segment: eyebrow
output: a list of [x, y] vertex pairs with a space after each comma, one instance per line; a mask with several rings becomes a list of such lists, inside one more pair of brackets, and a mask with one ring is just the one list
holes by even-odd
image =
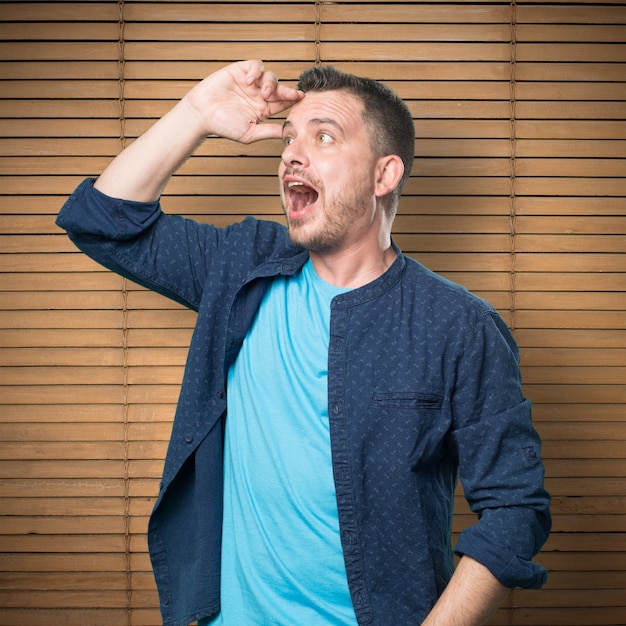
[[[341, 134], [345, 134], [343, 128], [335, 119], [331, 118], [312, 118], [307, 125], [310, 126], [317, 126], [328, 125], [336, 128]], [[283, 125], [283, 131], [290, 127], [294, 124], [287, 119]]]

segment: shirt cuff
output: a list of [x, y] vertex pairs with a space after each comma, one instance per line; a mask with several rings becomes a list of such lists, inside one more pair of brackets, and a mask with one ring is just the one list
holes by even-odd
[[93, 187], [95, 179], [87, 178], [79, 185], [62, 207], [56, 219], [56, 224], [68, 232], [75, 235], [90, 235], [120, 241], [132, 239], [140, 234], [152, 225], [158, 218], [161, 213], [159, 201], [149, 202], [142, 202], [130, 201], [110, 197]]
[[508, 549], [494, 543], [492, 539], [486, 537], [476, 525], [463, 531], [454, 550], [457, 555], [467, 555], [483, 565], [498, 579], [500, 583], [509, 588], [519, 587], [529, 589], [541, 588], [547, 582], [547, 570], [530, 560], [512, 552]]

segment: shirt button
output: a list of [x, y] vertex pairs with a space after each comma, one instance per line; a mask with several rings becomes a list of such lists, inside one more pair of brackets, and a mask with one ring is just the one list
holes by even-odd
[[224, 392], [220, 390], [216, 394], [217, 398], [222, 399], [224, 396]]
[[537, 453], [534, 447], [530, 446], [523, 449], [528, 459], [532, 460], [537, 458]]
[[193, 437], [191, 434], [187, 434], [185, 437], [185, 442], [189, 444], [193, 442]]

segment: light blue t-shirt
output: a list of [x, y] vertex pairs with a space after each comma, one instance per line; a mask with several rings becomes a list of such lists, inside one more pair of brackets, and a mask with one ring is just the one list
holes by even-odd
[[333, 479], [327, 406], [327, 372], [330, 308], [332, 298], [345, 291], [320, 280], [310, 260], [296, 276], [275, 278], [263, 301], [228, 377], [228, 410], [226, 422], [224, 472], [224, 516], [222, 553], [221, 614], [210, 622], [211, 626], [331, 626], [357, 626], [349, 594], [339, 532], [337, 506]]

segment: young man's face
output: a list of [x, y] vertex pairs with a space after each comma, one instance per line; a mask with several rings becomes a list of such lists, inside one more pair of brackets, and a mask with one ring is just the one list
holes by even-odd
[[335, 252], [359, 243], [359, 239], [372, 228], [376, 205], [374, 193], [375, 169], [376, 160], [373, 154], [366, 125], [363, 119], [361, 101], [350, 94], [339, 91], [310, 92], [291, 109], [283, 129], [284, 149], [279, 170], [282, 203], [292, 241], [296, 244], [321, 253]]

